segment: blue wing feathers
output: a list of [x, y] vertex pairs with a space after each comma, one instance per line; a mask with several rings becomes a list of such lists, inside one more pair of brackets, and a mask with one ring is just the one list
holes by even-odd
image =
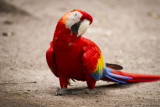
[[91, 72], [91, 75], [94, 76], [92, 77], [98, 81], [98, 79], [99, 81], [102, 76], [98, 74], [100, 73], [95, 73]]

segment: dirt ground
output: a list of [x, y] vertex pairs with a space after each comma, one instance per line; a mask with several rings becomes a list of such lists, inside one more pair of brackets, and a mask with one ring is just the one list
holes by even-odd
[[99, 45], [103, 53], [105, 61], [112, 63], [117, 63], [124, 66], [124, 71], [148, 74], [160, 74], [160, 0], [83, 0], [0, 0], [0, 107], [55, 107], [53, 106], [62, 107], [70, 106], [79, 107], [91, 107], [95, 106], [100, 107], [100, 106], [104, 107], [160, 107], [160, 81], [148, 83], [128, 84], [121, 85], [109, 82], [98, 81], [94, 90], [96, 93], [87, 94], [87, 86], [85, 82], [72, 82], [72, 84], [69, 88], [70, 93], [62, 96], [54, 96], [54, 91], [56, 91], [59, 86], [58, 78], [55, 77], [50, 70], [47, 65], [45, 57], [45, 53], [51, 40], [52, 40], [55, 27], [59, 18], [67, 12], [76, 8], [77, 9], [85, 10], [92, 15], [94, 21], [87, 31], [84, 35], [85, 37], [89, 38]]

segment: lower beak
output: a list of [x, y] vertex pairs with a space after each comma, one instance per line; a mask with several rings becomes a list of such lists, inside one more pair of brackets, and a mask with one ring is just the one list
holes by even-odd
[[83, 35], [86, 31], [90, 24], [90, 21], [86, 19], [84, 19], [82, 20], [77, 23], [73, 25], [72, 24], [71, 30], [72, 32], [77, 33], [77, 38]]
[[86, 19], [84, 19], [80, 26], [78, 30], [78, 33], [77, 37], [79, 37], [83, 35], [86, 31], [88, 28], [90, 24], [90, 21]]

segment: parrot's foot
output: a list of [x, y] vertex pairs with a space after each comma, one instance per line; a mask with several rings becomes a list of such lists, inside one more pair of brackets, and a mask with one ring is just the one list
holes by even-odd
[[101, 92], [97, 91], [96, 91], [92, 89], [86, 89], [85, 92], [85, 94], [99, 94]]
[[58, 88], [54, 93], [55, 96], [58, 96], [67, 94], [68, 92], [66, 88], [61, 88], [63, 89]]

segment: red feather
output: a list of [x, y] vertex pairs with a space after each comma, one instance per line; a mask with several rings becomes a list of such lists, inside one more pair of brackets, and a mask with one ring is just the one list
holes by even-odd
[[128, 79], [124, 81], [131, 82], [148, 82], [160, 80], [160, 75], [150, 75], [144, 74], [132, 73], [126, 72], [115, 70], [112, 69], [114, 74], [118, 74], [119, 75], [133, 77], [132, 79]]
[[51, 45], [48, 49], [46, 53], [46, 58], [48, 65], [51, 70], [55, 75], [56, 77], [57, 75], [57, 73], [55, 67], [55, 53], [52, 46], [52, 42], [51, 41]]

